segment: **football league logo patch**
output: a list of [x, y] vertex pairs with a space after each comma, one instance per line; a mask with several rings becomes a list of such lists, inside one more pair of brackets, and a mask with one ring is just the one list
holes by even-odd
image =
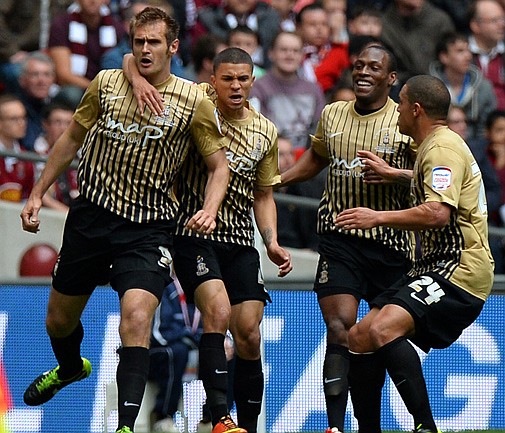
[[444, 191], [448, 189], [451, 185], [452, 177], [452, 172], [450, 168], [445, 166], [439, 166], [432, 169], [432, 186], [433, 190], [438, 191]]

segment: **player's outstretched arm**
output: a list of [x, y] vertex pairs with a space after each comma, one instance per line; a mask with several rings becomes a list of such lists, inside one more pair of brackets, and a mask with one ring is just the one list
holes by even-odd
[[137, 101], [141, 115], [143, 114], [146, 106], [156, 115], [162, 115], [164, 108], [164, 99], [157, 89], [148, 82], [139, 72], [135, 62], [133, 54], [129, 53], [123, 57], [123, 71], [132, 86], [134, 95]]
[[405, 230], [421, 230], [441, 228], [449, 223], [452, 209], [448, 204], [437, 202], [427, 202], [418, 206], [408, 209], [393, 211], [377, 211], [363, 207], [348, 209], [338, 214], [334, 221], [336, 226], [345, 230], [360, 229], [368, 229], [379, 226], [385, 226]]
[[38, 216], [39, 211], [42, 205], [42, 198], [49, 188], [63, 171], [66, 170], [75, 157], [84, 140], [87, 130], [78, 123], [72, 120], [71, 124], [56, 142], [51, 152], [39, 179], [32, 190], [30, 195], [20, 215], [22, 222], [23, 230], [34, 233], [38, 232], [40, 223]]
[[266, 247], [269, 259], [278, 266], [278, 276], [283, 277], [289, 273], [292, 269], [290, 253], [279, 245], [277, 239], [277, 215], [275, 202], [273, 196], [273, 188], [269, 186], [267, 187], [256, 186], [254, 192], [254, 202], [253, 207], [256, 223]]
[[216, 228], [216, 216], [221, 203], [225, 196], [229, 180], [229, 171], [225, 151], [225, 147], [204, 158], [208, 171], [208, 177], [206, 185], [203, 208], [196, 213], [188, 222], [186, 226], [187, 228], [203, 234], [209, 234]]
[[281, 174], [281, 187], [292, 183], [305, 181], [317, 175], [322, 169], [328, 165], [329, 160], [320, 155], [313, 150], [313, 148], [309, 148], [300, 157], [293, 167]]

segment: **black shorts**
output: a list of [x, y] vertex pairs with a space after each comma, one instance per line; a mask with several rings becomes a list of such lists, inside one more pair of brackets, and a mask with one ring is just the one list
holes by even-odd
[[329, 235], [321, 235], [318, 251], [320, 255], [317, 270], [314, 286], [318, 299], [337, 294], [352, 294], [358, 301], [364, 299], [368, 301], [374, 298], [380, 293], [388, 288], [398, 280], [411, 269], [412, 265], [406, 256], [401, 253], [372, 240], [337, 233]]
[[215, 279], [222, 280], [226, 288], [231, 305], [235, 305], [248, 300], [271, 301], [270, 297], [265, 288], [260, 266], [259, 254], [255, 248], [236, 244], [206, 240], [191, 236], [174, 236], [174, 269], [189, 302], [194, 302], [194, 293], [197, 287], [206, 281]]
[[388, 304], [399, 305], [409, 312], [415, 322], [415, 336], [410, 340], [427, 353], [432, 348], [446, 348], [456, 340], [466, 328], [476, 320], [484, 306], [484, 301], [470, 294], [436, 273], [429, 272], [420, 276], [413, 277], [405, 276], [388, 290], [373, 300], [371, 304], [380, 308]]
[[96, 286], [110, 283], [121, 297], [127, 289], [142, 288], [152, 293], [160, 299], [164, 287], [171, 282], [170, 273], [172, 236], [173, 224], [166, 221], [158, 221], [147, 223], [135, 223], [114, 214], [82, 197], [78, 197], [71, 204], [65, 225], [61, 250], [53, 272], [53, 286], [58, 292], [68, 295], [90, 295]]

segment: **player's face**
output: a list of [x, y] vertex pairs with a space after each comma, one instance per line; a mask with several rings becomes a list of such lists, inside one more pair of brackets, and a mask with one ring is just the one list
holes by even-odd
[[400, 133], [410, 135], [414, 118], [413, 113], [413, 106], [409, 101], [407, 97], [407, 85], [404, 85], [401, 90], [399, 96], [399, 103], [397, 109], [399, 113], [398, 122], [398, 126]]
[[165, 35], [166, 24], [160, 20], [136, 29], [134, 34], [132, 51], [139, 71], [151, 84], [158, 84], [168, 79], [170, 72], [170, 64], [171, 58], [177, 50], [179, 42], [176, 38], [168, 47]]
[[354, 64], [352, 73], [354, 90], [356, 97], [358, 107], [369, 109], [377, 109], [381, 107], [385, 104], [391, 88], [396, 78], [396, 73], [388, 71], [389, 67], [389, 60], [387, 54], [382, 50], [375, 48], [368, 48], [361, 52]]
[[252, 73], [252, 67], [248, 64], [240, 64], [222, 63], [217, 68], [214, 75], [211, 78], [211, 83], [216, 90], [219, 109], [226, 115], [233, 118], [241, 118], [245, 105], [250, 93], [254, 80]]

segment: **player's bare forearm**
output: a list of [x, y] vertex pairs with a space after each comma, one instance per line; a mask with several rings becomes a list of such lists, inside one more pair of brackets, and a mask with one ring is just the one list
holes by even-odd
[[253, 209], [256, 222], [258, 229], [267, 248], [273, 243], [277, 243], [277, 214], [275, 202], [273, 196], [273, 191], [272, 187], [266, 187], [256, 186], [254, 190], [254, 200]]
[[20, 216], [22, 221], [22, 226], [25, 231], [35, 233], [39, 231], [39, 223], [38, 214], [42, 204], [43, 197], [49, 188], [63, 171], [68, 167], [75, 157], [83, 141], [87, 130], [73, 120], [70, 125], [56, 142], [51, 152], [39, 179], [33, 188]]
[[298, 160], [293, 167], [281, 174], [281, 186], [288, 185], [297, 182], [301, 182], [309, 179], [317, 175], [322, 169], [328, 165], [329, 160], [319, 155], [311, 148], [308, 148]]
[[228, 163], [226, 157], [226, 150], [223, 148], [218, 151], [206, 157], [205, 160], [208, 170], [208, 177], [205, 192], [205, 196], [203, 209], [215, 217], [216, 217], [219, 208], [226, 194], [229, 181], [229, 172]]
[[379, 226], [385, 226], [405, 230], [422, 230], [440, 228], [446, 225], [450, 219], [451, 209], [449, 205], [437, 202], [427, 202], [415, 207], [408, 209], [393, 211], [377, 211], [363, 207], [348, 209], [338, 214], [334, 221], [337, 227], [347, 230], [360, 229], [369, 229]]
[[229, 178], [229, 171], [224, 148], [204, 158], [208, 169], [208, 177], [206, 185], [203, 208], [196, 213], [188, 222], [186, 225], [187, 228], [203, 234], [210, 234], [216, 227], [216, 218], [218, 210], [225, 195], [228, 186]]
[[273, 196], [273, 187], [266, 187], [256, 186], [254, 192], [254, 202], [253, 207], [256, 223], [266, 247], [268, 256], [271, 261], [278, 266], [278, 276], [283, 277], [289, 273], [292, 269], [291, 257], [288, 251], [279, 246], [277, 238], [277, 215], [275, 202]]

